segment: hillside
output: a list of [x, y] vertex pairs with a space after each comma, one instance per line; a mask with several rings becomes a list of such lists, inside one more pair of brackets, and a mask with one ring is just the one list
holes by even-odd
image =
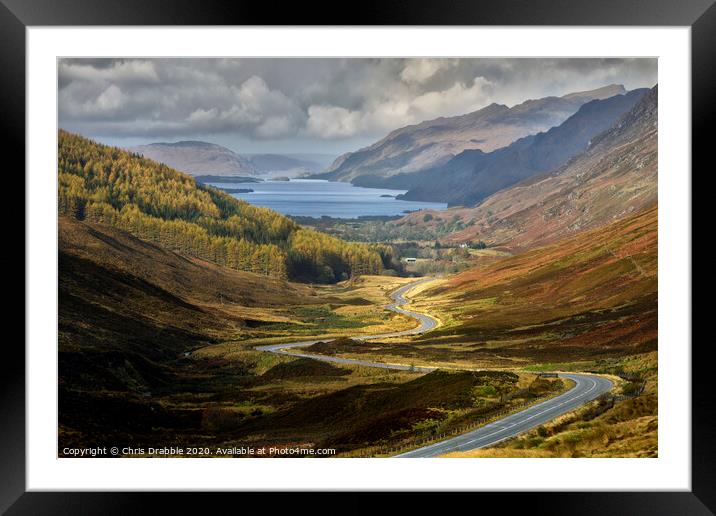
[[[639, 101], [648, 90], [639, 89], [601, 100], [594, 100], [585, 104], [573, 115], [561, 124], [547, 131], [520, 139], [506, 147], [487, 153], [477, 150], [464, 151], [440, 167], [429, 169], [405, 178], [408, 182], [403, 185], [412, 189], [398, 198], [408, 200], [423, 200], [447, 202], [451, 205], [473, 205], [499, 190], [510, 186], [524, 179], [556, 168], [584, 150], [592, 139], [612, 126]], [[394, 176], [390, 181], [401, 181], [403, 175]]]
[[226, 176], [258, 175], [260, 170], [248, 159], [222, 146], [205, 142], [195, 141], [182, 141], [174, 143], [154, 143], [146, 145], [132, 147], [127, 150], [164, 164], [177, 170], [194, 176], [203, 175]]
[[150, 359], [176, 358], [179, 354], [220, 337], [227, 338], [247, 324], [240, 307], [272, 307], [315, 302], [315, 295], [307, 286], [246, 272], [236, 271], [202, 260], [184, 256], [139, 239], [121, 230], [102, 224], [83, 222], [60, 215], [58, 226], [59, 262], [60, 351], [100, 348], [137, 352]]
[[535, 176], [491, 196], [474, 208], [457, 208], [442, 212], [431, 212], [432, 220], [424, 221], [426, 213], [408, 215], [395, 223], [410, 226], [428, 225], [437, 226], [458, 220], [469, 227], [443, 237], [442, 241], [455, 243], [481, 240], [492, 246], [505, 246], [512, 250], [518, 250], [548, 243], [581, 231], [602, 226], [652, 205], [657, 199], [658, 88], [654, 87], [637, 105], [611, 128], [594, 138], [586, 150], [565, 165], [551, 172]]
[[[332, 400], [334, 409], [341, 410], [346, 404], [339, 391], [369, 396], [375, 390], [359, 386], [379, 382], [400, 392], [400, 384], [416, 375], [364, 371], [272, 356], [253, 350], [255, 337], [291, 336], [298, 327], [317, 334], [404, 329], [406, 320], [386, 318], [379, 302], [385, 301], [383, 289], [394, 289], [395, 278], [361, 279], [359, 288], [329, 286], [313, 287], [226, 268], [168, 250], [109, 226], [60, 216], [58, 222], [58, 363], [59, 449], [91, 442], [99, 446], [170, 446], [188, 442], [200, 444], [246, 441], [253, 436], [232, 433], [246, 419], [253, 425], [261, 424], [261, 434], [280, 432], [272, 418], [261, 418], [265, 410], [269, 416], [276, 410], [289, 411], [294, 404], [311, 404], [308, 398]], [[296, 410], [293, 439], [303, 435], [309, 443], [326, 437], [326, 431], [341, 435], [351, 430], [346, 426], [316, 430], [301, 428], [301, 410]], [[423, 415], [419, 412], [391, 425], [409, 428]], [[266, 438], [272, 445], [282, 441]], [[467, 392], [472, 384], [461, 387]], [[400, 405], [389, 410], [400, 411]]]
[[453, 359], [502, 366], [531, 365], [549, 362], [573, 362], [655, 351], [657, 345], [658, 245], [658, 209], [654, 207], [596, 230], [585, 231], [549, 246], [535, 249], [448, 278], [417, 296], [413, 306], [436, 314], [444, 325], [418, 339], [414, 354], [427, 361], [441, 349]]
[[381, 140], [368, 147], [340, 156], [326, 172], [318, 177], [334, 180], [348, 181], [361, 186], [379, 186], [389, 177], [399, 174], [409, 174], [442, 165], [464, 150], [473, 149], [489, 152], [508, 145], [518, 139], [548, 129], [561, 123], [578, 110], [580, 106], [591, 100], [611, 97], [625, 91], [622, 85], [612, 85], [590, 91], [526, 101], [511, 108], [496, 103], [469, 114], [453, 117], [443, 117], [395, 130]]
[[[175, 362], [185, 354], [212, 343], [234, 338], [242, 333], [268, 310], [294, 305], [316, 303], [315, 294], [307, 287], [250, 273], [235, 271], [174, 253], [106, 225], [79, 221], [60, 215], [58, 223], [58, 327], [60, 403], [70, 403], [77, 392], [94, 392], [106, 401], [112, 392], [141, 397], [141, 393], [171, 386]], [[60, 411], [67, 416], [72, 416], [74, 408]]]
[[384, 263], [377, 251], [361, 244], [352, 244], [312, 230], [302, 228], [288, 218], [270, 210], [253, 206], [216, 189], [198, 184], [193, 178], [163, 165], [118, 148], [102, 145], [80, 136], [60, 131], [58, 138], [58, 212], [78, 219], [103, 223], [120, 228], [144, 240], [156, 243], [167, 249], [174, 250], [238, 270], [245, 270], [270, 276], [322, 282], [333, 282], [348, 278], [353, 272], [379, 273]]

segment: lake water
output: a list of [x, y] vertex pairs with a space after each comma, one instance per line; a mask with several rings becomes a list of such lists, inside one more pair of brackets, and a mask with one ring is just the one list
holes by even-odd
[[336, 218], [356, 218], [362, 216], [393, 216], [420, 209], [444, 209], [448, 206], [444, 203], [395, 200], [393, 197], [381, 197], [388, 195], [393, 196], [404, 193], [406, 190], [398, 190], [367, 188], [355, 186], [349, 183], [320, 180], [293, 179], [289, 181], [265, 181], [258, 183], [225, 183], [213, 182], [208, 184], [221, 188], [242, 188], [255, 190], [250, 193], [231, 193], [230, 195], [258, 206], [267, 207], [286, 215], [317, 217], [328, 216]]

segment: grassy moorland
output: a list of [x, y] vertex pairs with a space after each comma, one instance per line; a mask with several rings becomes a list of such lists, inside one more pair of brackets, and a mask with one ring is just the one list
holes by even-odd
[[[654, 383], [655, 373], [648, 375], [647, 388], [640, 396], [616, 402], [607, 397], [593, 401], [577, 410], [560, 417], [524, 434], [490, 448], [444, 455], [450, 457], [499, 458], [508, 457], [658, 457], [658, 397]], [[646, 359], [655, 368], [656, 356], [655, 352]], [[629, 382], [622, 384], [622, 390], [629, 384]]]
[[657, 232], [658, 210], [654, 207], [600, 229], [579, 234], [555, 244], [502, 259], [454, 276], [427, 283], [414, 290], [410, 308], [430, 313], [441, 320], [441, 326], [429, 333], [409, 340], [396, 338], [378, 342], [335, 342], [313, 347], [324, 353], [425, 364], [440, 364], [446, 367], [479, 367], [519, 371], [588, 371], [611, 376], [617, 383], [615, 394], [629, 394], [644, 386], [640, 397], [616, 401], [607, 396], [528, 433], [488, 449], [446, 455], [450, 457], [654, 457], [658, 451], [657, 283]]
[[537, 364], [524, 369], [533, 370], [590, 371], [611, 376], [616, 382], [615, 395], [627, 394], [643, 384], [645, 389], [638, 397], [616, 400], [609, 396], [605, 396], [520, 436], [510, 439], [490, 448], [444, 455], [453, 458], [463, 457], [486, 458], [521, 457], [527, 458], [556, 457], [658, 457], [658, 380], [657, 351], [643, 353], [571, 362]]
[[197, 350], [194, 356], [198, 358], [214, 358], [231, 359], [252, 351], [255, 346], [320, 338], [327, 339], [401, 331], [415, 327], [415, 321], [386, 310], [382, 307], [389, 302], [389, 294], [402, 285], [413, 280], [409, 278], [374, 276], [363, 276], [351, 281], [346, 281], [333, 285], [311, 285], [310, 290], [315, 299], [308, 299], [308, 303], [302, 299], [271, 309], [265, 309], [259, 314], [253, 307], [249, 312], [255, 317], [260, 316], [260, 320], [255, 320], [246, 328], [220, 343]]
[[[311, 286], [234, 270], [164, 249], [110, 226], [59, 217], [59, 447], [114, 446], [276, 446], [333, 447], [340, 454], [356, 454], [367, 448], [396, 445], [457, 427], [523, 400], [562, 388], [556, 381], [545, 385], [529, 373], [446, 371], [424, 374], [345, 365], [336, 365], [254, 351], [258, 343], [325, 334], [335, 336], [400, 330], [414, 326], [414, 321], [382, 309], [390, 292], [409, 279], [367, 276], [333, 286]], [[519, 390], [519, 398], [503, 400]]]
[[[360, 342], [345, 337], [410, 329], [416, 322], [383, 309], [389, 293], [410, 279], [369, 275], [334, 285], [309, 285], [232, 270], [142, 241], [116, 228], [61, 217], [59, 225], [60, 307], [60, 445], [64, 446], [113, 445], [277, 446], [330, 447], [347, 456], [403, 445], [420, 438], [447, 433], [519, 402], [565, 388], [555, 381], [543, 386], [532, 373], [542, 370], [588, 371], [629, 377], [618, 387], [626, 393], [634, 382], [647, 382], [643, 396], [606, 407], [604, 399], [493, 449], [474, 452], [481, 456], [650, 456], [656, 454], [656, 238], [657, 208], [542, 249], [486, 262], [484, 266], [450, 277], [438, 278], [411, 291], [412, 308], [434, 314], [442, 325], [424, 336]], [[443, 365], [445, 369], [426, 374], [331, 364], [255, 351], [255, 345], [323, 336], [325, 341], [308, 349], [313, 352], [418, 364]], [[460, 371], [461, 367], [492, 369], [481, 372]]]
[[493, 363], [513, 364], [588, 360], [655, 351], [657, 338], [657, 207], [593, 231], [580, 233], [557, 244], [527, 252], [451, 278], [425, 292], [424, 308], [432, 307], [445, 324], [424, 340], [436, 343], [464, 343]]
[[389, 339], [382, 343], [368, 342], [358, 349], [354, 346], [350, 353], [363, 357], [374, 356], [407, 358], [418, 364], [436, 364], [499, 368], [539, 368], [541, 364], [575, 363], [588, 369], [597, 361], [654, 352], [657, 345], [657, 207], [593, 231], [581, 233], [550, 246], [533, 250], [425, 284], [413, 292], [411, 308], [432, 314], [441, 321], [440, 327], [424, 335], [410, 339]]

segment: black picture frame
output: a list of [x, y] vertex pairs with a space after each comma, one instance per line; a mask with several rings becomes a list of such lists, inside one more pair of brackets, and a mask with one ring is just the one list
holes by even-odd
[[[714, 127], [714, 102], [712, 95], [716, 70], [716, 7], [713, 0], [504, 0], [487, 2], [475, 0], [424, 1], [363, 1], [349, 14], [345, 8], [286, 2], [280, 5], [243, 1], [187, 0], [0, 0], [0, 73], [2, 80], [0, 131], [5, 154], [18, 158], [15, 170], [24, 170], [24, 152], [18, 152], [25, 144], [25, 29], [30, 26], [137, 25], [420, 25], [691, 26], [692, 62], [692, 162], [706, 164], [710, 141], [708, 129]], [[159, 497], [164, 513], [185, 513], [206, 510], [209, 496], [214, 507], [234, 494], [58, 493], [25, 492], [25, 353], [18, 339], [6, 339], [0, 364], [0, 452], [0, 510], [12, 514], [117, 514], [140, 513], [149, 507], [149, 499]], [[535, 514], [713, 514], [716, 510], [715, 449], [713, 434], [714, 398], [709, 387], [710, 367], [707, 343], [692, 348], [692, 490], [688, 492], [659, 492], [509, 493], [512, 508]], [[353, 493], [348, 496], [361, 501], [341, 502], [350, 512], [363, 512], [374, 506], [370, 494]], [[241, 505], [247, 508], [266, 501], [263, 494], [241, 493]], [[314, 497], [307, 505], [313, 511], [330, 510], [334, 503]], [[422, 496], [413, 496], [400, 504], [403, 512], [423, 504]], [[505, 493], [479, 493], [480, 504], [494, 502]], [[284, 499], [283, 495], [271, 495], [272, 508]], [[663, 343], [687, 348], [691, 343]], [[25, 194], [24, 181], [17, 185]], [[687, 178], [691, 171], [681, 171]]]

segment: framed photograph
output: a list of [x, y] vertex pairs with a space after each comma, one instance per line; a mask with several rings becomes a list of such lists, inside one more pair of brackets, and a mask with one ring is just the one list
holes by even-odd
[[[705, 153], [708, 128], [712, 125], [716, 10], [711, 1], [536, 2], [367, 4], [351, 19], [315, 18], [298, 6], [279, 9], [239, 3], [1, 0], [4, 142], [20, 164], [7, 171], [8, 189], [25, 191], [25, 347], [7, 343], [2, 376], [2, 510], [10, 514], [119, 514], [141, 511], [147, 500], [135, 492], [388, 491], [462, 491], [509, 498], [532, 512], [555, 514], [712, 514], [716, 505], [708, 358], [691, 341], [691, 167]], [[163, 496], [184, 512], [207, 501]]]

